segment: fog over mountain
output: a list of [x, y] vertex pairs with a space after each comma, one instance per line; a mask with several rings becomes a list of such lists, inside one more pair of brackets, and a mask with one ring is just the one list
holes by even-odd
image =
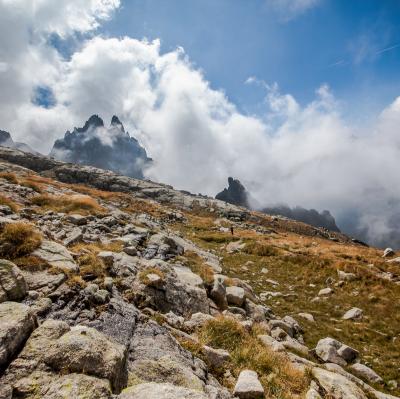
[[141, 147], [137, 140], [126, 132], [123, 125], [116, 115], [112, 116], [110, 127], [105, 127], [102, 119], [97, 115], [92, 115], [86, 122], [82, 128], [74, 128], [73, 132], [67, 131], [63, 139], [56, 140], [50, 154], [50, 156], [63, 161], [93, 166], [107, 170], [111, 170], [123, 175], [139, 178], [144, 178], [144, 169], [150, 165], [151, 159], [147, 157], [145, 149]]
[[[400, 236], [397, 222], [400, 218], [399, 174], [400, 140], [398, 129], [400, 122], [400, 97], [385, 106], [377, 117], [371, 116], [368, 126], [347, 120], [342, 111], [349, 105], [341, 102], [327, 85], [316, 88], [315, 97], [307, 103], [300, 103], [291, 93], [282, 93], [276, 84], [259, 82], [254, 77], [247, 80], [248, 85], [261, 84], [265, 91], [264, 111], [257, 116], [239, 111], [223, 92], [212, 87], [200, 69], [193, 65], [182, 48], [162, 53], [159, 40], [139, 40], [129, 37], [109, 37], [95, 34], [95, 29], [118, 8], [119, 2], [95, 2], [95, 7], [83, 5], [80, 1], [61, 2], [56, 8], [51, 1], [42, 1], [38, 7], [16, 7], [0, 1], [0, 46], [3, 50], [0, 66], [0, 117], [2, 128], [13, 133], [15, 139], [26, 143], [43, 153], [48, 153], [54, 141], [72, 126], [79, 126], [89, 115], [98, 114], [108, 120], [115, 114], [123, 120], [126, 128], [141, 142], [154, 161], [144, 177], [171, 184], [180, 189], [214, 195], [224, 187], [227, 176], [238, 177], [258, 203], [284, 203], [291, 207], [299, 205], [319, 210], [330, 209], [340, 228], [377, 245], [388, 244], [400, 247]], [[69, 47], [70, 54], [65, 57], [48, 38], [57, 34], [63, 41], [76, 39], [76, 32], [82, 37], [78, 44]], [[51, 101], [40, 101], [38, 88], [47, 89]], [[20, 34], [11, 36], [6, 33], [17, 26]], [[79, 14], [79, 22], [61, 16]]]

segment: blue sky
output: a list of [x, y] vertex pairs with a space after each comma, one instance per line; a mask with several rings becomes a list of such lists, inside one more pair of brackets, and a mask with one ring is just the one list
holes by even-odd
[[400, 47], [390, 47], [400, 45], [400, 1], [394, 0], [320, 0], [313, 6], [289, 20], [285, 20], [285, 10], [278, 11], [266, 0], [125, 0], [112, 19], [102, 27], [101, 33], [110, 36], [129, 36], [137, 38], [161, 38], [162, 50], [166, 52], [182, 46], [196, 67], [201, 68], [214, 89], [222, 89], [242, 112], [262, 114], [264, 91], [259, 87], [243, 84], [250, 75], [270, 84], [277, 81], [282, 92], [292, 94], [302, 104], [313, 100], [315, 90], [323, 83], [327, 83], [340, 101], [345, 114], [360, 121], [377, 112], [394, 99], [400, 91], [399, 67], [400, 63]]

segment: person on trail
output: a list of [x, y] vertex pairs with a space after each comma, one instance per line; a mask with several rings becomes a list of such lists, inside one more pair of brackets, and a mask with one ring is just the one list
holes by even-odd
[[234, 235], [234, 230], [233, 226], [230, 227], [231, 235]]

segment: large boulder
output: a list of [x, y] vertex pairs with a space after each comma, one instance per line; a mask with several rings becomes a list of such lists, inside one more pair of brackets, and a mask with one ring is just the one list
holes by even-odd
[[118, 397], [120, 399], [208, 399], [208, 396], [203, 393], [199, 391], [194, 390], [180, 387], [167, 383], [144, 383], [128, 388], [121, 393]]
[[339, 374], [316, 367], [312, 369], [312, 374], [319, 384], [325, 391], [328, 396], [334, 399], [367, 399], [367, 398], [363, 391], [353, 382], [349, 380], [345, 377]]
[[37, 322], [35, 317], [28, 306], [14, 302], [4, 302], [0, 304], [0, 370], [6, 367], [13, 357], [21, 348], [29, 336], [36, 326]]
[[0, 302], [9, 301], [18, 301], [23, 299], [26, 295], [27, 289], [27, 285], [23, 275], [22, 274], [20, 269], [13, 263], [4, 259], [0, 259]]
[[206, 369], [204, 363], [197, 359], [189, 352], [183, 349], [164, 327], [150, 321], [150, 322], [138, 325], [131, 340], [128, 356], [128, 386], [140, 382], [146, 382], [169, 383], [190, 389], [203, 391], [205, 383], [203, 382], [206, 378]]
[[83, 373], [110, 380], [112, 386], [115, 391], [119, 391], [122, 387], [125, 381], [124, 380], [125, 347], [109, 339], [103, 334], [92, 328], [81, 326], [76, 326], [56, 340], [45, 355], [45, 362], [51, 367], [56, 370], [69, 370], [70, 372]]
[[261, 384], [258, 378], [257, 373], [251, 370], [243, 370], [240, 374], [234, 389], [234, 395], [241, 399], [258, 399], [264, 397], [264, 389]]
[[32, 255], [44, 260], [49, 264], [55, 268], [66, 271], [71, 271], [75, 272], [79, 270], [78, 266], [75, 262], [70, 252], [64, 246], [53, 241], [44, 240], [39, 248], [32, 253]]
[[346, 366], [347, 362], [351, 362], [355, 360], [358, 355], [358, 351], [332, 338], [327, 337], [318, 341], [315, 352], [318, 357], [325, 362], [329, 363], [333, 363], [337, 364], [341, 366]]

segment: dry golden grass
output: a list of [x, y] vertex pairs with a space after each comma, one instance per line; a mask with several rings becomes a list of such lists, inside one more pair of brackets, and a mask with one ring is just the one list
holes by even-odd
[[156, 268], [148, 268], [144, 270], [142, 270], [139, 274], [139, 279], [143, 284], [147, 285], [151, 285], [152, 282], [151, 281], [148, 277], [150, 274], [154, 274], [158, 276], [161, 280], [162, 282], [165, 278], [165, 277], [164, 273], [160, 270]]
[[123, 248], [123, 244], [118, 241], [106, 244], [100, 243], [92, 243], [88, 244], [84, 243], [79, 243], [70, 247], [70, 250], [78, 255], [77, 262], [80, 267], [80, 276], [83, 280], [90, 279], [103, 279], [107, 274], [108, 269], [104, 262], [100, 259], [97, 256], [99, 252], [104, 251], [120, 252]]
[[[207, 357], [203, 356], [202, 347], [204, 345], [229, 351], [232, 359], [225, 364], [223, 368], [213, 369], [211, 364], [208, 365], [221, 383], [231, 389], [235, 380], [243, 369], [250, 369], [256, 371], [265, 390], [267, 397], [294, 398], [304, 395], [309, 386], [310, 380], [309, 376], [295, 369], [283, 355], [271, 351], [256, 338], [261, 331], [255, 327], [250, 333], [239, 323], [232, 318], [219, 317], [204, 324], [198, 332], [199, 344], [188, 341], [180, 340], [184, 347], [203, 359], [207, 363]], [[234, 379], [225, 379], [224, 372], [229, 369], [233, 375]]]
[[244, 252], [251, 255], [262, 256], [274, 256], [278, 254], [278, 252], [277, 248], [271, 245], [267, 244], [263, 242], [254, 241], [252, 242], [247, 243], [243, 250], [243, 252]]
[[0, 256], [8, 259], [12, 259], [29, 254], [39, 247], [42, 241], [42, 235], [35, 229], [33, 225], [21, 222], [6, 224], [0, 235]]
[[[13, 262], [22, 270], [33, 272], [46, 270], [50, 270], [51, 272], [52, 267], [44, 260], [35, 256], [31, 255], [28, 255], [13, 259]], [[59, 273], [59, 270], [57, 270], [57, 273]]]
[[40, 207], [46, 211], [50, 210], [58, 212], [67, 213], [76, 213], [84, 215], [104, 213], [105, 209], [94, 199], [91, 197], [83, 195], [60, 195], [58, 196], [46, 194], [42, 194], [32, 198], [31, 203]]
[[13, 201], [9, 198], [5, 196], [0, 194], [0, 205], [4, 205], [10, 207], [10, 208], [13, 212], [17, 212], [19, 208], [19, 206]]
[[19, 184], [22, 186], [29, 188], [38, 193], [42, 193], [43, 191], [43, 190], [40, 184], [29, 178], [27, 178], [19, 181]]
[[4, 172], [0, 173], [0, 179], [3, 179], [7, 181], [12, 184], [18, 184], [18, 180], [16, 175], [14, 174], [16, 173], [7, 172]]
[[70, 249], [73, 253], [89, 252], [93, 253], [97, 255], [99, 252], [103, 251], [120, 252], [123, 250], [124, 246], [123, 242], [119, 241], [112, 241], [114, 242], [104, 243], [100, 242], [92, 243], [77, 243], [71, 246]]

